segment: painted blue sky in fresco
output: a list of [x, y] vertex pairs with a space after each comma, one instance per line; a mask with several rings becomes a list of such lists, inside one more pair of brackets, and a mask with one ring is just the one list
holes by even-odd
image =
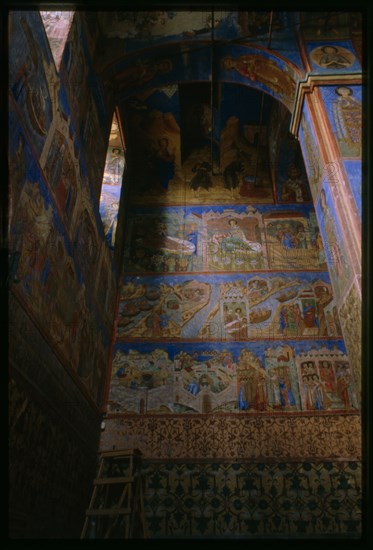
[[[280, 342], [216, 342], [212, 343], [202, 342], [170, 344], [160, 343], [136, 343], [116, 342], [113, 355], [119, 350], [126, 354], [131, 350], [141, 353], [150, 353], [157, 349], [166, 350], [171, 361], [181, 352], [185, 352], [191, 355], [197, 352], [199, 361], [208, 360], [209, 357], [213, 357], [217, 352], [220, 353], [226, 350], [232, 353], [234, 359], [236, 362], [242, 350], [246, 349], [254, 353], [264, 365], [265, 359], [265, 351], [269, 349], [276, 349], [284, 345]], [[346, 353], [345, 345], [341, 339], [330, 339], [326, 340], [299, 341], [293, 339], [285, 342], [294, 350], [296, 355], [313, 350], [320, 350], [320, 348], [325, 347], [329, 350], [336, 348], [343, 353]]]

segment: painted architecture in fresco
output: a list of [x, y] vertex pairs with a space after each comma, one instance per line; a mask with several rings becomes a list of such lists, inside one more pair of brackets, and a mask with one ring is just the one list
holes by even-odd
[[[122, 283], [120, 294], [108, 411], [117, 414], [243, 413], [359, 410], [358, 376], [349, 361], [343, 338], [338, 306], [352, 273], [328, 183], [335, 178], [333, 165], [322, 167], [316, 139], [307, 108], [300, 123], [300, 141], [289, 134], [290, 117], [287, 109], [295, 97], [294, 74], [289, 71], [274, 73], [275, 61], [242, 55], [238, 48], [238, 57], [223, 55], [219, 70], [259, 83], [261, 91], [228, 83], [218, 83], [219, 103], [211, 103], [211, 83], [197, 85], [181, 84], [170, 89], [160, 86], [140, 95], [132, 94], [125, 100], [123, 111], [129, 134], [128, 149], [132, 153], [127, 172], [130, 208], [127, 219]], [[358, 142], [359, 134], [351, 130], [358, 121], [360, 104], [350, 98], [340, 103], [338, 87], [330, 108], [331, 124], [338, 142]], [[315, 210], [313, 203], [318, 195], [321, 199]], [[348, 388], [342, 399], [342, 384]], [[309, 373], [305, 366], [309, 352]], [[270, 98], [269, 89], [278, 99]], [[170, 59], [168, 71], [174, 70]], [[315, 360], [315, 350], [321, 350]]]
[[[79, 537], [80, 522], [88, 503], [98, 450], [138, 448], [146, 459], [145, 510], [151, 538], [307, 537], [358, 537], [361, 532], [361, 392], [364, 381], [361, 311], [364, 197], [364, 77], [361, 12], [261, 12], [213, 10], [183, 10], [79, 12], [15, 11], [9, 17], [9, 248], [10, 344], [11, 508], [12, 533], [33, 538]], [[36, 487], [39, 506], [31, 499]]]

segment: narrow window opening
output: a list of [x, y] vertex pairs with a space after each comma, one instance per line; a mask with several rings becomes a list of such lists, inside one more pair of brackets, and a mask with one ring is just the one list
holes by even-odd
[[74, 16], [74, 11], [40, 11], [40, 13], [55, 63], [57, 71], [59, 70], [65, 45]]
[[125, 149], [118, 117], [116, 110], [113, 116], [106, 159], [100, 199], [100, 213], [104, 228], [105, 237], [110, 248], [114, 249], [119, 206], [123, 175], [125, 164], [125, 157], [124, 155]]

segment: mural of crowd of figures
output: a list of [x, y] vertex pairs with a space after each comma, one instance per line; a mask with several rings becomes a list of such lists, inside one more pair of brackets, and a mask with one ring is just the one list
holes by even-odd
[[332, 336], [341, 335], [340, 325], [336, 308], [333, 303], [333, 296], [329, 278], [326, 272], [298, 273], [235, 274], [229, 276], [213, 274], [190, 277], [182, 275], [165, 277], [125, 277], [121, 289], [117, 333], [119, 338], [161, 339], [214, 340], [233, 341], [251, 338], [279, 338]]
[[[13, 215], [13, 223], [10, 235], [10, 242], [15, 254], [14, 261], [11, 267], [12, 291], [19, 296], [38, 326], [64, 361], [78, 376], [95, 401], [99, 402], [104, 380], [104, 367], [107, 360], [110, 336], [107, 325], [107, 318], [113, 307], [114, 288], [108, 275], [110, 267], [108, 260], [100, 252], [99, 238], [89, 212], [85, 209], [76, 226], [72, 244], [59, 218], [47, 185], [36, 163], [32, 161], [27, 145], [24, 145], [30, 162], [18, 202]], [[97, 275], [92, 268], [93, 264], [100, 266]], [[96, 332], [95, 341], [89, 336]], [[81, 258], [85, 258], [86, 263], [82, 265]]]
[[127, 230], [127, 237], [125, 257], [126, 271], [171, 272], [249, 271], [285, 269], [324, 270], [326, 266], [325, 254], [314, 211], [311, 207], [296, 207], [292, 205], [282, 209], [266, 206], [235, 206], [229, 207], [218, 206], [210, 207], [170, 207], [166, 209], [137, 208], [131, 210]]
[[[310, 203], [311, 199], [306, 172], [298, 141], [288, 136], [290, 119], [289, 114], [276, 117], [278, 109], [276, 103], [265, 93], [262, 98], [260, 93], [247, 87], [224, 83], [219, 85], [220, 103], [215, 107], [210, 105], [211, 89], [209, 83], [198, 83], [159, 87], [138, 98], [132, 97], [126, 101], [123, 109], [129, 138], [128, 143], [129, 159], [127, 181], [132, 190], [131, 201], [135, 204], [237, 204]], [[278, 120], [280, 132], [274, 135], [270, 122], [270, 112]]]
[[[300, 143], [289, 135], [290, 117], [288, 110], [294, 100], [296, 66], [302, 67], [301, 59], [288, 56], [294, 64], [294, 71], [277, 59], [266, 55], [262, 58], [240, 45], [217, 49], [216, 70], [221, 80], [212, 94], [210, 82], [189, 82], [200, 80], [202, 61], [210, 65], [208, 50], [188, 53], [188, 79], [178, 78], [181, 68], [165, 47], [160, 58], [146, 52], [139, 63], [123, 60], [112, 75], [107, 71], [104, 78], [114, 78], [124, 97], [119, 109], [123, 123], [127, 151], [125, 179], [130, 207], [126, 226], [123, 274], [117, 325], [117, 346], [136, 345], [139, 353], [144, 353], [148, 341], [175, 347], [174, 354], [189, 342], [195, 347], [203, 342], [225, 343], [226, 349], [246, 343], [259, 345], [272, 340], [289, 347], [294, 357], [313, 342], [319, 350], [335, 340], [345, 354], [336, 302], [349, 278], [346, 251], [342, 249], [340, 232], [323, 177], [324, 170], [317, 149], [317, 141], [306, 105], [300, 127]], [[103, 22], [111, 39], [127, 53], [141, 46], [143, 40], [168, 41], [181, 36], [186, 39], [209, 35], [213, 23], [218, 36], [260, 35], [269, 25], [269, 13], [217, 12], [214, 23], [209, 12], [143, 12]], [[354, 197], [359, 197], [359, 172], [353, 163], [361, 148], [359, 130], [361, 96], [357, 86], [332, 86], [322, 92], [328, 114], [350, 177], [354, 182]], [[304, 34], [309, 61], [316, 71], [358, 70], [359, 65], [349, 41], [352, 21], [347, 20], [348, 33], [324, 44], [325, 32], [310, 20]], [[315, 404], [305, 389], [306, 382], [294, 383], [291, 390], [295, 410], [334, 410], [357, 406], [353, 377], [349, 370], [350, 405]], [[126, 399], [132, 402], [139, 383], [135, 373], [140, 367], [138, 362], [131, 372], [135, 379], [126, 387], [127, 374], [113, 379], [113, 383], [127, 388]], [[253, 401], [242, 387], [235, 396], [236, 410], [249, 410], [244, 403]], [[281, 40], [282, 14], [275, 14], [272, 21], [274, 41]], [[131, 412], [161, 410], [161, 404], [148, 405], [128, 407]], [[109, 225], [110, 198], [102, 197], [102, 209]], [[318, 207], [319, 227], [313, 206], [322, 189], [323, 196]], [[167, 385], [167, 373], [163, 370], [156, 378]], [[205, 404], [193, 408], [200, 412], [212, 410]], [[268, 395], [278, 395], [262, 379]], [[284, 43], [282, 47], [287, 56], [292, 47]], [[188, 34], [181, 32], [184, 24], [193, 30]], [[317, 380], [310, 365], [309, 380]], [[334, 291], [327, 270], [327, 263], [330, 267]], [[111, 150], [110, 160], [119, 165]], [[228, 379], [220, 373], [226, 389]], [[210, 373], [216, 373], [210, 360]], [[120, 410], [127, 410], [123, 400]]]
[[[97, 180], [88, 176], [94, 163], [103, 164], [105, 157], [104, 139], [102, 130], [106, 107], [100, 99], [97, 81], [87, 63], [86, 38], [81, 25], [74, 19], [60, 68], [61, 80], [57, 77], [53, 60], [39, 13], [35, 12], [13, 12], [10, 24], [10, 56], [9, 161], [11, 178], [10, 195], [10, 219], [9, 246], [12, 252], [9, 277], [10, 287], [63, 365], [78, 380], [96, 404], [100, 406], [108, 357], [115, 297], [115, 282], [110, 253], [104, 245], [99, 211], [92, 199], [96, 191], [93, 187]], [[91, 86], [92, 98], [88, 94], [88, 89], [79, 85], [76, 58], [70, 54], [75, 47], [83, 79]], [[81, 146], [81, 138], [89, 145], [96, 135], [90, 153], [94, 162], [87, 163], [87, 157]], [[86, 107], [91, 115], [86, 116]]]
[[340, 287], [333, 293], [327, 261], [340, 273], [344, 255], [338, 244], [339, 230], [334, 225], [332, 213], [320, 212], [321, 230], [312, 203], [322, 171], [316, 155], [311, 157], [313, 137], [305, 114], [302, 139], [306, 141], [305, 163], [298, 142], [288, 135], [289, 117], [285, 107], [266, 97], [262, 121], [257, 120], [262, 98], [258, 92], [228, 84], [221, 84], [219, 108], [213, 104], [215, 127], [211, 127], [210, 86], [205, 83], [197, 86], [193, 97], [191, 84], [159, 88], [125, 102], [125, 121], [129, 129], [128, 160], [129, 209], [126, 228], [123, 272], [117, 323], [117, 335], [111, 382], [110, 411], [121, 413], [289, 412], [354, 410], [358, 402], [354, 377], [344, 345], [335, 297], [340, 295]]
[[286, 343], [263, 342], [226, 344], [222, 342], [217, 344], [199, 343], [174, 345], [117, 343], [113, 364], [109, 406], [109, 411], [113, 413], [204, 413], [245, 412], [252, 413], [277, 412], [354, 410], [358, 407], [352, 373], [343, 343], [339, 340], [320, 341], [316, 339], [312, 342], [290, 341]]

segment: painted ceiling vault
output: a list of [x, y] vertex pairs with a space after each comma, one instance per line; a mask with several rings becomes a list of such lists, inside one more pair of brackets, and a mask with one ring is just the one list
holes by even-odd
[[[332, 72], [339, 74], [360, 72], [360, 51], [357, 36], [361, 24], [359, 13], [279, 12], [261, 12], [205, 10], [187, 11], [143, 11], [103, 12], [99, 14], [98, 69], [106, 90], [111, 93], [120, 110], [127, 149], [126, 154], [129, 174], [136, 172], [133, 178], [140, 203], [182, 204], [187, 200], [199, 205], [201, 194], [208, 194], [210, 202], [221, 204], [230, 197], [234, 203], [243, 199], [264, 202], [311, 202], [311, 195], [303, 184], [305, 173], [301, 153], [296, 141], [285, 134], [289, 128], [297, 87], [306, 74]], [[199, 175], [192, 172], [203, 157], [206, 167], [211, 165], [212, 176], [198, 185]], [[226, 183], [237, 179], [237, 172], [244, 176], [245, 184]], [[299, 35], [303, 41], [303, 47], [299, 48]], [[287, 140], [280, 148], [280, 138]]]

